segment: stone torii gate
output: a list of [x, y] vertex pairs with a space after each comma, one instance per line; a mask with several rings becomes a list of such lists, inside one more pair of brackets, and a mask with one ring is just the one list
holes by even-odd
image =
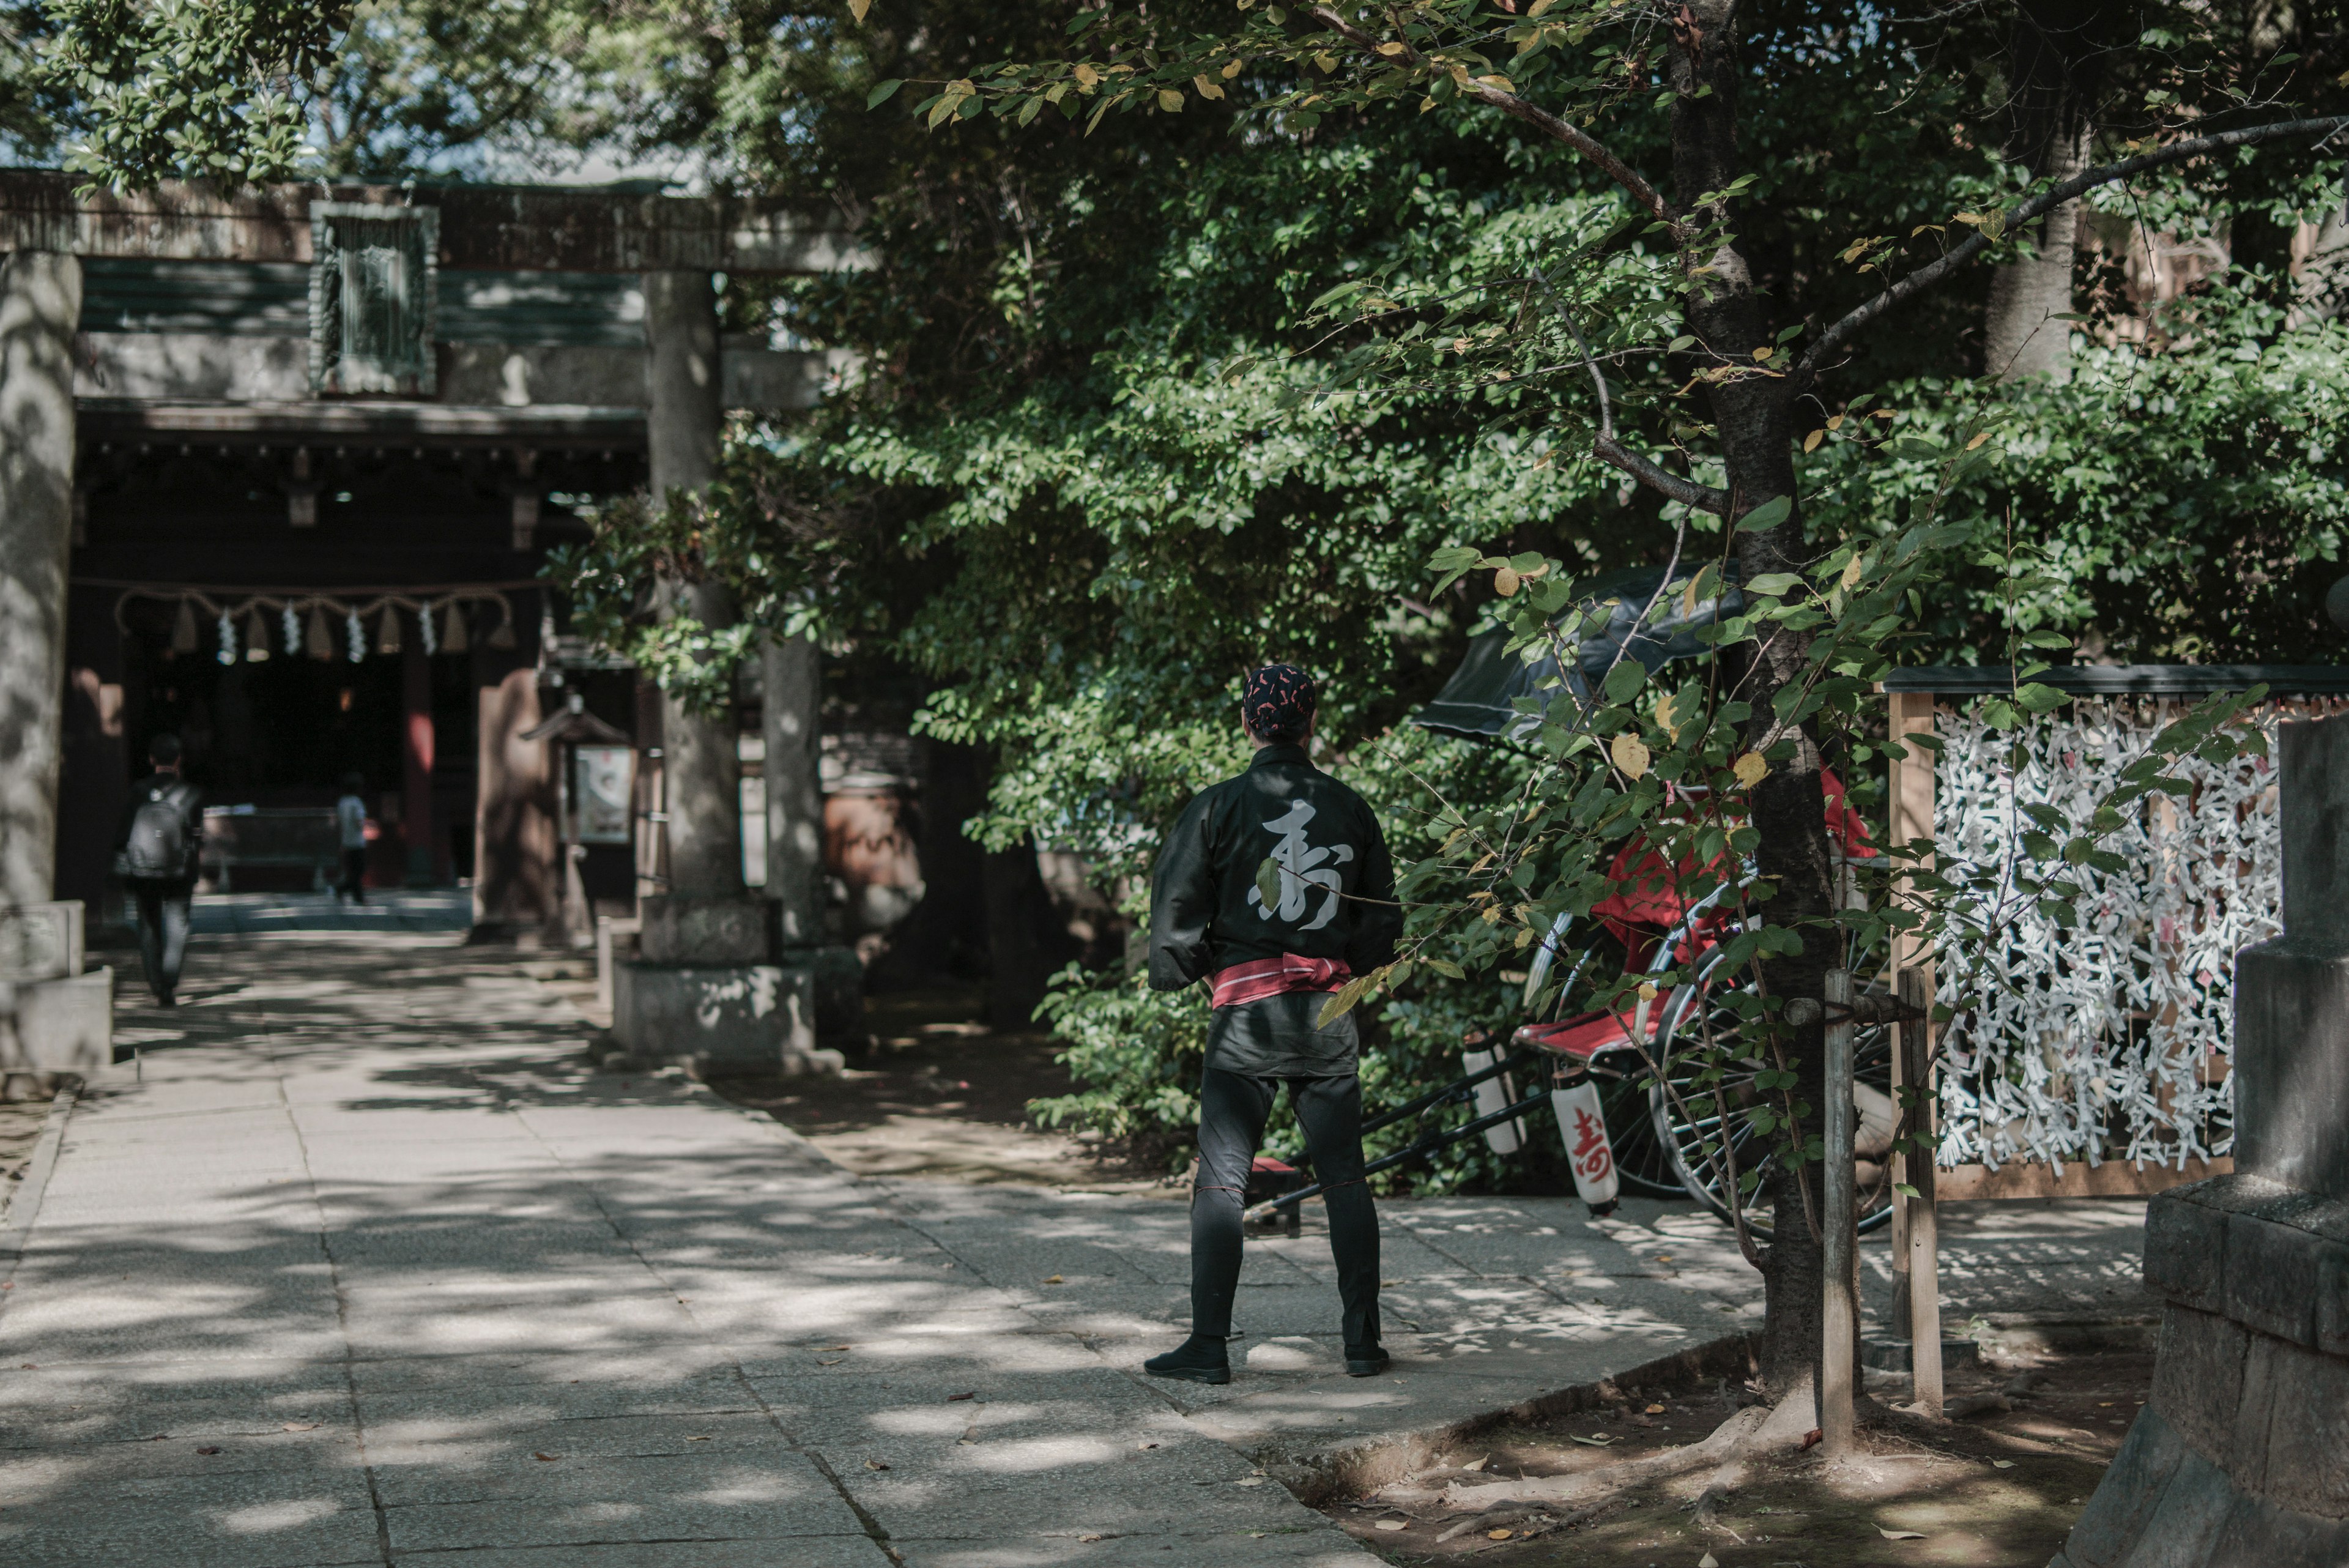
[[[344, 445], [491, 448], [514, 455], [512, 549], [528, 551], [543, 484], [530, 470], [533, 452], [564, 445], [644, 451], [656, 493], [703, 488], [714, 478], [727, 409], [808, 407], [843, 357], [721, 340], [715, 276], [820, 272], [868, 265], [841, 223], [780, 202], [556, 188], [289, 185], [226, 192], [189, 186], [77, 198], [67, 174], [0, 171], [0, 905], [39, 906], [55, 892], [78, 424], [128, 442], [232, 442], [293, 454], [287, 522], [306, 532], [318, 522], [310, 452]], [[731, 713], [709, 718], [663, 701], [668, 889], [643, 901], [642, 956], [621, 980], [615, 1033], [639, 1056], [693, 1059], [712, 1069], [772, 1070], [808, 1060], [817, 976], [842, 968], [823, 948], [814, 650], [794, 641], [766, 656], [770, 872], [766, 900], [750, 898], [742, 877], [737, 739]], [[94, 323], [84, 318], [85, 265], [178, 302], [152, 322]], [[564, 335], [569, 303], [628, 285], [642, 321]], [[663, 602], [725, 625], [733, 610], [704, 586], [667, 584]]]

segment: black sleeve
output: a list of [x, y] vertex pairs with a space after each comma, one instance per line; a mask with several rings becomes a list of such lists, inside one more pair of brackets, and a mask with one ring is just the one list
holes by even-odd
[[1357, 901], [1352, 903], [1353, 920], [1348, 942], [1347, 961], [1350, 969], [1359, 976], [1392, 961], [1403, 927], [1402, 913], [1397, 903], [1392, 859], [1375, 815], [1365, 805], [1362, 809], [1367, 823], [1362, 869], [1353, 889]]
[[1149, 984], [1156, 991], [1180, 991], [1206, 975], [1211, 960], [1207, 931], [1218, 905], [1208, 836], [1209, 797], [1203, 794], [1187, 805], [1170, 832], [1154, 871], [1148, 957]]

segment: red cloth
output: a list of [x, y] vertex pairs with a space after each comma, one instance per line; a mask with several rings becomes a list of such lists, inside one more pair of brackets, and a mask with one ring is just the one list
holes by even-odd
[[[1611, 877], [1629, 886], [1594, 905], [1592, 912], [1630, 950], [1631, 969], [1645, 969], [1657, 935], [1680, 922], [1690, 903], [1679, 891], [1682, 878], [1693, 877], [1701, 869], [1692, 856], [1676, 867], [1669, 867], [1645, 838], [1633, 838], [1619, 852], [1609, 870]], [[1832, 769], [1821, 768], [1820, 778], [1827, 829], [1834, 850], [1855, 859], [1871, 858], [1881, 853], [1872, 846], [1865, 822], [1847, 804], [1844, 784]], [[1699, 924], [1717, 929], [1699, 932], [1706, 943], [1718, 940], [1718, 929], [1727, 922], [1726, 911], [1710, 915]], [[1719, 874], [1727, 862], [1725, 853], [1703, 869]], [[1733, 809], [1725, 817], [1728, 824], [1743, 822], [1743, 809]], [[1693, 950], [1675, 956], [1683, 961], [1693, 955]]]
[[[1631, 1046], [1640, 1020], [1640, 1004], [1635, 1002], [1619, 1012], [1593, 1012], [1554, 1023], [1525, 1025], [1512, 1035], [1514, 1044], [1539, 1048], [1585, 1063], [1605, 1052]], [[1665, 987], [1647, 1005], [1643, 1042], [1651, 1044], [1657, 1039], [1673, 988]]]
[[1292, 992], [1337, 992], [1351, 978], [1351, 971], [1344, 961], [1309, 958], [1290, 953], [1253, 961], [1228, 967], [1211, 977], [1212, 1006], [1216, 1008], [1236, 1005]]

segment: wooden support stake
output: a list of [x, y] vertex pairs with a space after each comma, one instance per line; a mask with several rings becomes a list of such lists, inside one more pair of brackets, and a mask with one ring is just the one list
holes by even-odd
[[1836, 1003], [1847, 1010], [1854, 995], [1851, 972], [1838, 969], [1826, 973], [1825, 1000], [1830, 1004], [1826, 1037], [1823, 1249], [1822, 1353], [1819, 1416], [1823, 1451], [1832, 1459], [1852, 1452], [1855, 1427], [1854, 1403], [1857, 1358], [1855, 1107], [1853, 1094], [1854, 1025], [1847, 1010], [1837, 1022]]
[[[1914, 1396], [1923, 1414], [1939, 1417], [1942, 1400], [1934, 1160], [1895, 1155], [1894, 1180], [1915, 1189], [1916, 1197], [1896, 1192], [1893, 1244], [1895, 1283], [1889, 1329], [1910, 1337]], [[1930, 692], [1899, 692], [1891, 695], [1889, 732], [1909, 754], [1893, 761], [1890, 773], [1889, 836], [1896, 846], [1934, 838], [1936, 753], [1909, 737], [1934, 735], [1937, 724], [1936, 697]], [[1900, 1025], [1899, 1047], [1893, 1054], [1895, 1092], [1912, 1088], [1917, 1099], [1914, 1130], [1930, 1150], [1936, 1143], [1936, 1090], [1931, 1066], [1930, 1022]], [[1930, 955], [1913, 937], [1902, 936], [1895, 951], [1896, 992], [1901, 1001], [1930, 1009], [1936, 984]], [[1905, 906], [1912, 899], [1912, 872], [1935, 867], [1930, 855], [1909, 863], [1896, 883], [1895, 901]]]
[[[1918, 1196], [1907, 1200], [1910, 1210], [1906, 1249], [1910, 1292], [1907, 1326], [1911, 1345], [1913, 1408], [1918, 1415], [1932, 1420], [1942, 1417], [1943, 1396], [1935, 1197], [1936, 1162], [1930, 1157], [1909, 1161], [1909, 1180]], [[1903, 1061], [1920, 1094], [1915, 1129], [1929, 1149], [1935, 1146], [1938, 1118], [1931, 1053], [1930, 1020], [1901, 1024], [1897, 1059]], [[1899, 999], [1928, 1010], [1931, 1002], [1930, 969], [1911, 966], [1898, 972]]]

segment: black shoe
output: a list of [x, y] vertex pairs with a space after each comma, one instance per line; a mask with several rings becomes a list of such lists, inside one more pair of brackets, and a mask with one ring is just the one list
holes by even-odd
[[1152, 1376], [1213, 1385], [1229, 1384], [1231, 1374], [1225, 1343], [1221, 1339], [1193, 1334], [1174, 1351], [1145, 1360], [1143, 1368]]
[[1350, 1376], [1364, 1377], [1377, 1376], [1388, 1370], [1392, 1357], [1381, 1345], [1373, 1345], [1366, 1346], [1348, 1345], [1345, 1352], [1346, 1373]]
[[155, 999], [156, 1005], [162, 1008], [171, 1008], [176, 1006], [176, 1000], [174, 992], [165, 992], [156, 994]]

